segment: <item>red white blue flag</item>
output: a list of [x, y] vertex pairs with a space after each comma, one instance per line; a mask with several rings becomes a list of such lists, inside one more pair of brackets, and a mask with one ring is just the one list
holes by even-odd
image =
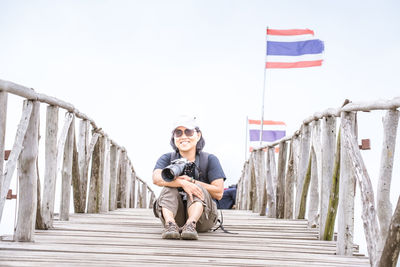
[[320, 66], [322, 65], [322, 54], [324, 50], [324, 44], [321, 40], [314, 38], [314, 31], [307, 29], [295, 29], [285, 30], [267, 29], [266, 68], [298, 68]]
[[[264, 144], [278, 140], [286, 136], [286, 124], [281, 121], [263, 120], [263, 126], [262, 143]], [[248, 122], [249, 135], [250, 151], [254, 147], [260, 147], [261, 133], [260, 135], [261, 127], [261, 120], [253, 120], [249, 119]]]

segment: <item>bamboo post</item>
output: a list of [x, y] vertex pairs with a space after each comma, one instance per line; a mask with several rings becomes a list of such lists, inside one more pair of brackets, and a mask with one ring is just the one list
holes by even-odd
[[284, 208], [284, 218], [287, 219], [293, 219], [293, 214], [294, 192], [294, 151], [293, 147], [294, 143], [291, 139], [290, 144], [289, 159], [286, 173], [285, 190], [285, 195], [284, 199], [285, 203]]
[[[269, 147], [267, 149], [267, 155], [266, 164], [267, 168], [266, 175], [266, 181], [267, 199], [268, 211], [267, 216], [270, 218], [276, 218], [276, 199], [274, 187], [273, 182], [273, 170], [273, 165], [272, 161], [273, 161], [272, 157], [274, 157], [274, 149]], [[269, 152], [272, 151], [272, 153]]]
[[400, 112], [397, 110], [388, 110], [383, 120], [383, 126], [384, 130], [383, 137], [379, 177], [377, 191], [377, 211], [380, 228], [380, 241], [379, 250], [383, 249], [384, 242], [388, 232], [391, 216], [392, 218], [392, 206], [390, 200], [390, 191], [395, 151], [397, 130]]
[[75, 131], [75, 126], [74, 128], [75, 123], [74, 114], [69, 115], [73, 117], [67, 134], [65, 143], [64, 150], [62, 173], [62, 186], [61, 191], [60, 214], [60, 220], [69, 220], [71, 190], [73, 158], [74, 141]]
[[117, 207], [117, 177], [118, 173], [119, 155], [120, 155], [119, 150], [116, 145], [111, 145], [110, 150], [110, 203], [109, 205], [110, 211], [115, 210]]
[[[371, 266], [376, 266], [377, 262], [379, 259], [379, 254], [377, 250], [378, 246], [377, 241], [379, 242], [379, 227], [375, 209], [375, 204], [372, 184], [358, 147], [357, 140], [352, 132], [352, 122], [349, 116], [344, 115], [345, 118], [343, 127], [344, 133], [344, 138], [346, 151], [350, 160], [351, 165], [354, 171], [355, 178], [357, 179], [359, 185], [362, 204], [362, 216], [368, 252]], [[352, 243], [352, 241], [348, 243]]]
[[322, 135], [321, 139], [323, 148], [321, 157], [322, 165], [321, 163], [322, 172], [321, 170], [320, 197], [320, 209], [319, 213], [320, 215], [319, 226], [320, 224], [319, 233], [319, 237], [321, 241], [324, 235], [325, 225], [328, 211], [329, 201], [329, 192], [331, 192], [333, 172], [335, 159], [335, 151], [336, 129], [336, 117], [330, 116], [322, 119]]
[[[7, 92], [0, 91], [0, 195], [3, 190], [4, 173], [5, 147], [6, 122], [7, 116], [7, 104], [8, 96]], [[1, 216], [0, 214], [0, 218], [1, 220]]]
[[2, 189], [0, 196], [0, 222], [5, 203], [6, 197], [12, 178], [18, 159], [23, 148], [23, 143], [25, 135], [27, 131], [31, 116], [33, 107], [33, 101], [24, 101], [22, 114], [20, 122], [18, 126], [13, 146], [6, 165]]
[[53, 106], [49, 105], [46, 112], [46, 125], [45, 148], [45, 166], [44, 181], [43, 190], [42, 211], [45, 227], [49, 228], [53, 228], [53, 220], [55, 196], [56, 188], [57, 166], [57, 145], [58, 123], [58, 115], [59, 109], [57, 106]]
[[284, 218], [285, 210], [285, 186], [286, 188], [285, 181], [285, 172], [287, 160], [287, 142], [280, 142], [279, 145], [278, 166], [277, 185], [276, 192], [277, 214], [277, 218], [282, 219]]
[[339, 128], [339, 133], [337, 139], [336, 152], [334, 161], [334, 165], [330, 192], [328, 206], [325, 223], [324, 231], [323, 236], [323, 240], [332, 240], [333, 238], [335, 221], [336, 219], [337, 211], [339, 200], [339, 193], [340, 175], [341, 153], [341, 131]]
[[303, 124], [301, 128], [301, 134], [300, 147], [298, 171], [296, 185], [296, 195], [295, 212], [296, 218], [300, 218], [299, 214], [300, 210], [300, 206], [304, 184], [304, 179], [305, 179], [309, 163], [310, 155], [310, 124]]
[[34, 240], [34, 232], [37, 203], [37, 175], [36, 162], [38, 155], [38, 147], [40, 108], [39, 102], [35, 101], [30, 101], [24, 100], [24, 106], [26, 106], [28, 101], [33, 105], [32, 114], [30, 117], [29, 123], [22, 146], [24, 147], [19, 157], [18, 168], [19, 190], [19, 203], [17, 223], [14, 234], [14, 241], [23, 241], [30, 242]]
[[400, 250], [400, 196], [398, 199], [397, 205], [390, 223], [388, 232], [387, 236], [379, 262], [379, 267], [386, 267], [390, 266], [393, 267], [397, 266], [398, 258]]
[[341, 149], [340, 175], [339, 192], [338, 221], [337, 248], [336, 253], [339, 255], [345, 255], [349, 256], [353, 255], [354, 218], [354, 208], [355, 186], [354, 172], [351, 165], [351, 159], [350, 159], [344, 142], [346, 138], [344, 135], [344, 128], [346, 124], [350, 125], [353, 134], [352, 138], [355, 138], [355, 114], [342, 112], [341, 119], [341, 128], [342, 132]]
[[103, 179], [104, 171], [103, 173], [104, 163], [103, 155], [104, 153], [104, 137], [100, 136], [98, 139], [94, 148], [92, 159], [92, 164], [89, 193], [87, 213], [99, 213], [101, 205], [102, 197]]
[[105, 137], [104, 138], [104, 145], [103, 162], [104, 160], [103, 167], [103, 174], [102, 195], [102, 199], [100, 209], [101, 212], [108, 212], [109, 210], [110, 194], [110, 142], [109, 138]]

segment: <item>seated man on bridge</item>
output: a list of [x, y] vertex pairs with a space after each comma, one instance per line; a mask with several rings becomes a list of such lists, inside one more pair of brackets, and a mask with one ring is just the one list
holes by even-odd
[[216, 156], [202, 151], [205, 144], [203, 136], [194, 117], [181, 117], [174, 125], [170, 142], [174, 152], [164, 154], [158, 160], [153, 172], [153, 183], [163, 187], [159, 197], [154, 204], [154, 212], [155, 216], [160, 218], [164, 226], [162, 238], [167, 239], [181, 239], [197, 240], [198, 236], [197, 232], [205, 232], [209, 230], [216, 224], [218, 215], [215, 200], [221, 199], [224, 191], [224, 181], [226, 178], [219, 161]]

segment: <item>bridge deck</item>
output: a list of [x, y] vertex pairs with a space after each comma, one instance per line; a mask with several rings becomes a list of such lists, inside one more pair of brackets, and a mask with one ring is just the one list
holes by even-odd
[[363, 256], [344, 257], [335, 255], [335, 242], [317, 241], [317, 229], [308, 229], [306, 221], [302, 220], [279, 220], [269, 219], [247, 211], [227, 210], [223, 212], [225, 227], [230, 231], [240, 233], [236, 235], [226, 234], [219, 230], [217, 232], [200, 234], [198, 241], [175, 240], [161, 240], [161, 225], [158, 219], [154, 218], [150, 209], [121, 209], [105, 214], [72, 214], [69, 222], [54, 221], [55, 229], [46, 231], [37, 231], [34, 243], [20, 243], [5, 241], [0, 242], [0, 266], [135, 266], [140, 265], [147, 266], [158, 265], [167, 266], [171, 265], [200, 266], [348, 266], [370, 266], [367, 258]]

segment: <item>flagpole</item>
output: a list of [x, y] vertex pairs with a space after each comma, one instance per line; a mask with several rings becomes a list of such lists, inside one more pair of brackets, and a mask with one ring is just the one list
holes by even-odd
[[[263, 85], [262, 102], [262, 107], [261, 122], [260, 139], [260, 147], [262, 146], [263, 138], [263, 133], [264, 115], [264, 108], [265, 96], [266, 78], [266, 61], [265, 59], [264, 62], [264, 74]], [[266, 28], [265, 49], [265, 58], [266, 60], [267, 51], [267, 35], [268, 27]]]

